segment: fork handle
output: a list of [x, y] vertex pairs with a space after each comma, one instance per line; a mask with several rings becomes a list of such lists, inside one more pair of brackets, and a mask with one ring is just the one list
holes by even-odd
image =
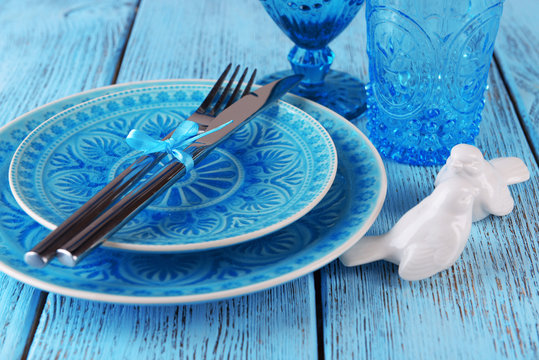
[[[110, 236], [150, 203], [154, 199], [173, 184], [180, 178], [185, 175], [185, 167], [181, 162], [174, 161], [153, 177], [125, 196], [92, 222], [74, 237], [58, 249], [56, 254], [60, 262], [65, 265], [73, 267], [85, 256], [93, 249], [104, 242], [106, 237]], [[207, 156], [213, 147], [196, 148], [192, 156], [195, 164], [198, 164], [201, 160]]]
[[[34, 267], [41, 268], [45, 266], [56, 254], [56, 250], [64, 244], [82, 229], [86, 228], [93, 220], [119, 198], [128, 191], [145, 175], [165, 157], [167, 153], [159, 153], [141, 157], [138, 159], [91, 198], [86, 203], [70, 216], [46, 237], [28, 252], [24, 255], [25, 262]], [[171, 133], [166, 137], [170, 137]]]

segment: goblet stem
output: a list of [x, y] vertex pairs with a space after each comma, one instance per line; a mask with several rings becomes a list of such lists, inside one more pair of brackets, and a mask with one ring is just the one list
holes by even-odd
[[333, 70], [329, 70], [334, 58], [334, 52], [327, 46], [316, 50], [303, 48], [296, 45], [291, 50], [288, 56], [292, 69], [278, 72], [268, 75], [259, 81], [260, 84], [266, 84], [286, 76], [292, 75], [292, 73], [304, 75], [304, 80], [294, 88], [291, 92], [319, 103], [333, 110], [349, 119], [357, 118], [365, 109], [365, 93], [364, 84], [349, 74]]
[[322, 85], [325, 77], [329, 70], [334, 58], [334, 52], [327, 46], [320, 49], [306, 49], [295, 45], [288, 54], [288, 59], [295, 74], [300, 74], [304, 75], [301, 85], [308, 88], [313, 86]]

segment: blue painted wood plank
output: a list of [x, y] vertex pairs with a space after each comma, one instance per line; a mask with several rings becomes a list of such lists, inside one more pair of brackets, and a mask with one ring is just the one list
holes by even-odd
[[[128, 1], [120, 3], [109, 1], [94, 3], [83, 1], [1, 1], [0, 6], [0, 126], [36, 107], [61, 97], [86, 89], [110, 83], [114, 77], [116, 65], [122, 52], [136, 4]], [[0, 274], [0, 281], [2, 288], [0, 295], [0, 359], [15, 359], [21, 357], [33, 322], [41, 292]]]
[[80, 0], [67, 2], [59, 0], [46, 2], [35, 0], [26, 1], [5, 1], [0, 4], [0, 21], [1, 25], [0, 52], [0, 125], [36, 107], [56, 99], [87, 89], [110, 84], [114, 77], [116, 65], [121, 55], [134, 11], [135, 1], [118, 2], [110, 0], [97, 2], [89, 2]]
[[[162, 306], [148, 307], [109, 305], [53, 296], [45, 308], [30, 351], [29, 358], [42, 359], [57, 358], [84, 359], [97, 354], [106, 354], [117, 359], [145, 358], [150, 359], [200, 358], [263, 359], [271, 358], [310, 359], [317, 357], [315, 298], [313, 277], [307, 276], [267, 291], [226, 301], [186, 306]], [[140, 5], [118, 76], [118, 82], [166, 78], [216, 78], [229, 61], [257, 67], [262, 70], [272, 71], [286, 66], [287, 45], [284, 53], [269, 59], [264, 51], [254, 49], [271, 49], [275, 36], [283, 36], [257, 1], [166, 1], [143, 1]], [[259, 32], [245, 31], [259, 27]], [[202, 18], [206, 27], [200, 27]]]
[[[139, 80], [147, 80], [169, 78], [217, 78], [227, 63], [231, 62], [258, 68], [259, 78], [274, 71], [289, 67], [286, 56], [292, 44], [269, 18], [258, 1], [214, 1], [208, 0], [200, 1], [180, 2], [172, 0], [161, 0], [156, 3], [149, 1], [142, 1], [135, 24], [134, 32], [129, 42], [118, 78], [118, 83]], [[137, 32], [137, 28], [145, 31]]]
[[29, 359], [49, 359], [53, 358], [84, 359], [100, 357], [119, 359], [269, 359], [313, 359], [313, 353], [301, 345], [316, 342], [314, 329], [305, 327], [314, 316], [314, 308], [304, 293], [312, 292], [312, 280], [305, 277], [303, 281], [296, 281], [264, 292], [223, 301], [187, 306], [136, 306], [96, 303], [59, 296], [52, 296], [46, 305], [29, 355]]
[[[501, 156], [517, 156], [523, 159], [533, 175], [529, 182], [510, 187], [516, 202], [514, 212], [505, 217], [490, 217], [473, 225], [472, 233], [465, 251], [454, 267], [427, 280], [412, 282], [401, 280], [394, 265], [382, 262], [347, 269], [336, 261], [322, 270], [322, 285], [325, 358], [330, 359], [342, 358], [407, 359], [530, 359], [539, 357], [539, 335], [536, 322], [539, 317], [539, 255], [536, 247], [539, 230], [539, 214], [537, 208], [537, 194], [539, 190], [538, 169], [497, 69], [493, 66], [489, 80], [490, 88], [477, 145], [489, 158]], [[388, 195], [382, 212], [371, 230], [371, 235], [387, 232], [403, 214], [431, 192], [438, 168], [412, 167], [385, 161], [388, 177]]]
[[522, 0], [518, 1], [505, 1], [503, 15], [495, 46], [495, 55], [512, 98], [525, 129], [535, 151], [536, 159], [539, 154], [539, 72], [538, 68], [539, 60], [539, 24], [537, 20], [539, 12], [539, 2], [534, 0]]

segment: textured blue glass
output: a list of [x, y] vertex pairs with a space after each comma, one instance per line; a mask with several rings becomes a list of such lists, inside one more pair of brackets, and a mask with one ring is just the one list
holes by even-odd
[[364, 0], [302, 0], [298, 1], [282, 0], [260, 0], [268, 13], [286, 35], [297, 45], [306, 49], [317, 50], [324, 47], [345, 29], [358, 12]]
[[[288, 55], [288, 59], [294, 73], [304, 75], [303, 81], [293, 92], [329, 107], [341, 114], [348, 117], [354, 117], [364, 109], [364, 96], [363, 85], [356, 79], [343, 72], [329, 71], [335, 55], [327, 45], [345, 29], [360, 10], [364, 0], [260, 0], [265, 9], [277, 25], [295, 44]], [[263, 79], [261, 83], [266, 83], [288, 74], [281, 72]]]
[[368, 38], [369, 74], [371, 83], [367, 86], [368, 128], [371, 140], [382, 154], [399, 162], [417, 165], [431, 165], [444, 163], [454, 145], [461, 143], [472, 143], [479, 132], [479, 125], [484, 104], [484, 94], [496, 36], [503, 7], [503, 1], [497, 0], [368, 0], [366, 12]]

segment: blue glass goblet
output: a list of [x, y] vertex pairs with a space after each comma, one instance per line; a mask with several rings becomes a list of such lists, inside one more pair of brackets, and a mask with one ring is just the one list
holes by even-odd
[[291, 92], [317, 102], [350, 119], [356, 117], [365, 110], [365, 95], [364, 84], [347, 73], [329, 70], [334, 58], [334, 53], [327, 45], [346, 28], [360, 9], [365, 0], [260, 0], [265, 9], [277, 25], [295, 44], [287, 56], [293, 70], [283, 71], [270, 75], [261, 80], [263, 84], [293, 73], [304, 75], [304, 80]]

